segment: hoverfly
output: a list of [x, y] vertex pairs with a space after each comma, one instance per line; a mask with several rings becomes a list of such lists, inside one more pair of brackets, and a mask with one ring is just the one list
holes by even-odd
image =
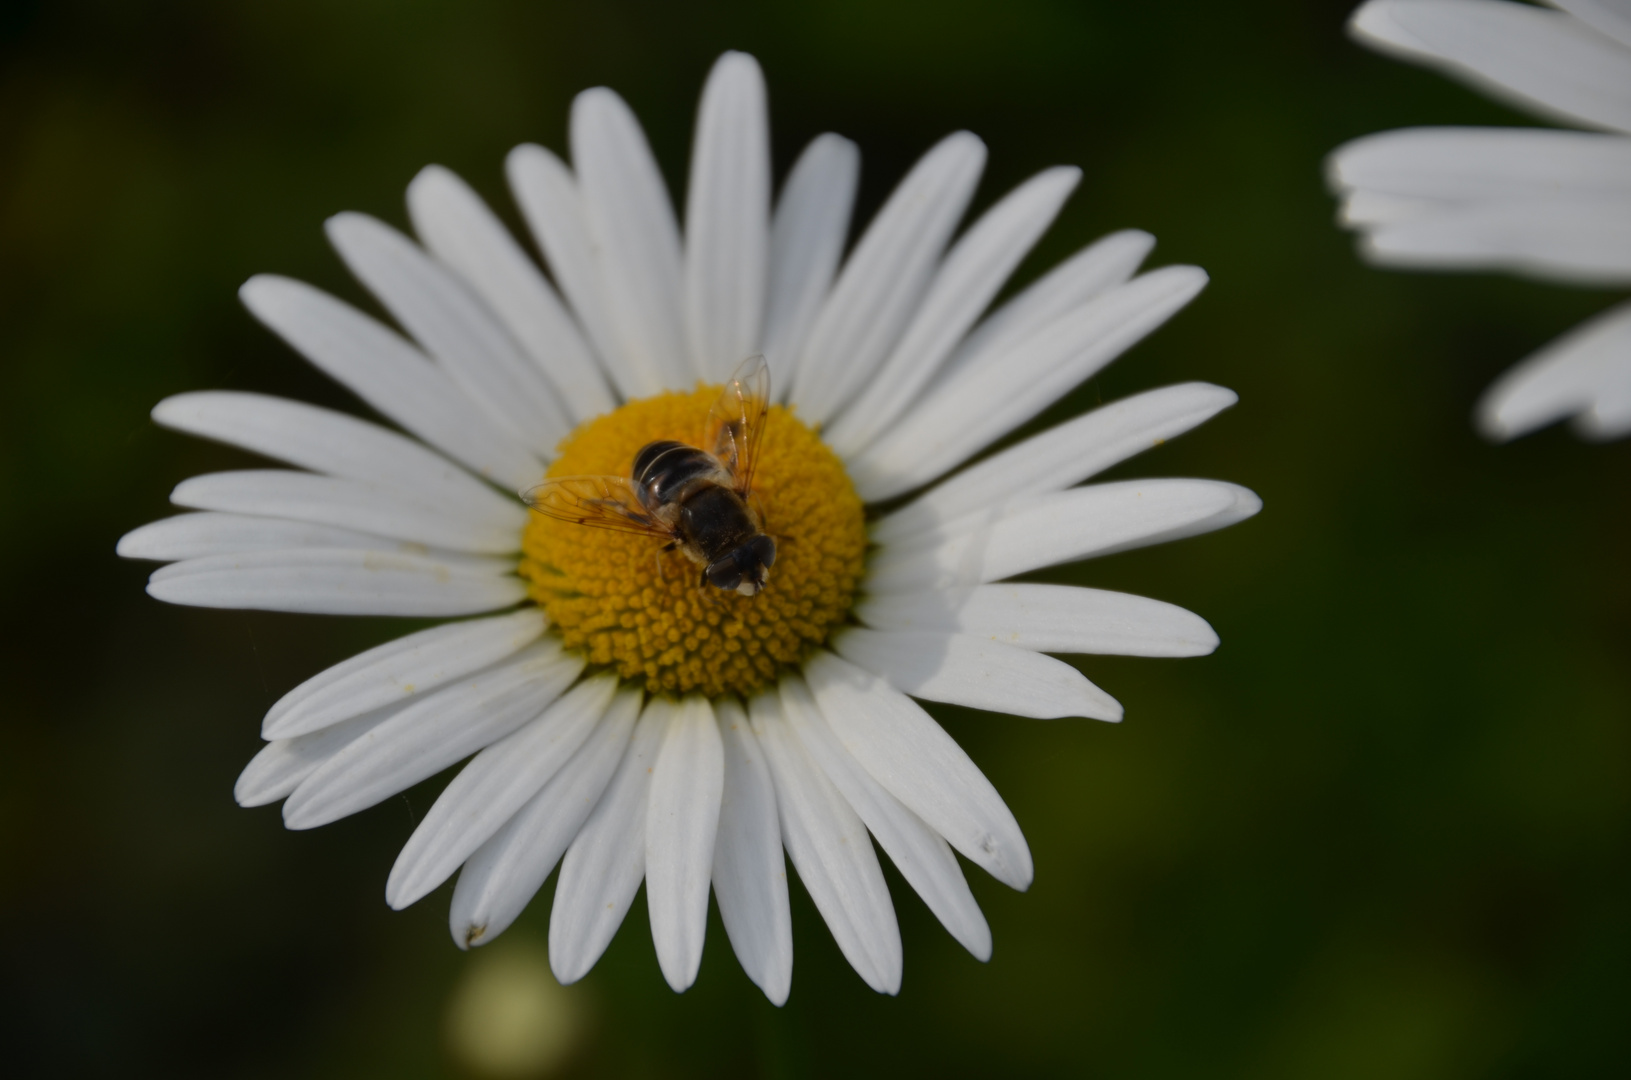
[[776, 557], [776, 542], [762, 531], [760, 515], [751, 503], [753, 473], [769, 407], [769, 374], [763, 356], [752, 356], [737, 369], [708, 415], [699, 448], [671, 440], [650, 441], [635, 454], [629, 477], [575, 476], [550, 479], [522, 493], [523, 500], [537, 512], [575, 524], [645, 534], [666, 541], [662, 551], [678, 550], [702, 568], [699, 583], [751, 597], [763, 588]]

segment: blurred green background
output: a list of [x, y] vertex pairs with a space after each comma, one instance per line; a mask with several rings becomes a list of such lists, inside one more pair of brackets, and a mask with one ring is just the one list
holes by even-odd
[[[1320, 160], [1344, 139], [1396, 125], [1531, 122], [1437, 76], [1368, 54], [1342, 36], [1348, 2], [839, 2], [794, 5], [476, 2], [10, 2], [0, 18], [0, 593], [8, 644], [0, 651], [0, 1070], [11, 1076], [410, 1077], [513, 1075], [628, 1076], [1583, 1077], [1624, 1075], [1631, 1037], [1631, 445], [1588, 446], [1555, 429], [1498, 449], [1473, 435], [1469, 409], [1494, 375], [1614, 297], [1493, 276], [1400, 274], [1364, 268], [1334, 226]], [[169, 608], [143, 594], [148, 566], [114, 558], [117, 536], [160, 515], [179, 479], [251, 459], [155, 428], [146, 412], [163, 395], [206, 387], [253, 389], [361, 408], [250, 320], [234, 291], [254, 271], [291, 273], [365, 303], [321, 238], [326, 215], [356, 208], [404, 225], [403, 187], [426, 162], [452, 166], [515, 223], [501, 174], [504, 152], [529, 139], [562, 150], [571, 95], [607, 83], [632, 102], [675, 189], [683, 183], [696, 93], [723, 48], [752, 50], [768, 72], [778, 172], [815, 133], [835, 129], [861, 144], [863, 222], [917, 155], [949, 130], [972, 128], [992, 149], [976, 209], [1048, 164], [1079, 163], [1086, 179], [1020, 281], [1108, 230], [1142, 226], [1160, 238], [1154, 261], [1202, 264], [1214, 282], [1190, 308], [1049, 415], [1189, 378], [1234, 387], [1242, 404], [1200, 430], [1116, 472], [1224, 477], [1259, 491], [1267, 511], [1224, 533], [1071, 567], [1053, 577], [1152, 595], [1203, 613], [1224, 638], [1214, 657], [1185, 661], [1086, 658], [1083, 669], [1128, 706], [1122, 726], [934, 710], [995, 782], [1025, 829], [1037, 862], [1035, 886], [1018, 895], [969, 868], [996, 939], [989, 965], [968, 957], [890, 870], [908, 961], [899, 998], [874, 996], [847, 967], [804, 892], [794, 888], [795, 980], [786, 1008], [772, 1009], [736, 965], [715, 913], [697, 986], [674, 996], [659, 977], [641, 901], [592, 975], [563, 992], [540, 976], [550, 890], [489, 950], [459, 953], [446, 932], [447, 886], [402, 914], [383, 904], [385, 873], [445, 777], [338, 825], [286, 833], [275, 808], [239, 810], [230, 794], [268, 704], [319, 667], [402, 631], [399, 623]], [[517, 1051], [508, 1074], [481, 1053], [555, 1031], [562, 1054]]]

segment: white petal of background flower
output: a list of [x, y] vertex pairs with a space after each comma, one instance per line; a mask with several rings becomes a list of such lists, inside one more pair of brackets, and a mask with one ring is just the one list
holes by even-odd
[[883, 875], [863, 822], [838, 790], [811, 759], [786, 719], [780, 700], [771, 692], [757, 695], [749, 704], [753, 729], [766, 756], [775, 783], [783, 841], [805, 887], [846, 958], [864, 981], [877, 992], [898, 994], [903, 968], [903, 952], [896, 918]]
[[742, 360], [759, 352], [768, 262], [771, 181], [768, 119], [764, 78], [755, 59], [743, 53], [727, 52], [717, 61], [705, 87], [699, 112], [687, 197], [685, 249], [684, 303], [692, 372], [708, 382], [723, 382]]
[[1588, 25], [1624, 45], [1631, 47], [1631, 11], [1622, 0], [1547, 0], [1554, 6], [1568, 12]]
[[805, 348], [810, 331], [830, 289], [844, 250], [859, 173], [859, 152], [852, 142], [829, 132], [814, 139], [797, 160], [785, 183], [772, 220], [769, 280], [764, 329], [764, 349], [771, 374], [772, 392], [783, 399], [795, 381], [796, 366]]
[[621, 688], [604, 715], [572, 757], [508, 822], [469, 858], [459, 875], [450, 908], [450, 930], [460, 949], [490, 941], [515, 921], [543, 884], [591, 814], [629, 748], [643, 694], [637, 688]]
[[1492, 439], [1509, 439], [1571, 415], [1577, 432], [1590, 439], [1609, 440], [1631, 435], [1631, 304], [1622, 304], [1585, 323], [1507, 372], [1491, 387], [1479, 404], [1478, 423]]
[[744, 971], [774, 1005], [784, 1004], [790, 991], [792, 971], [792, 933], [787, 881], [775, 788], [764, 753], [739, 702], [723, 697], [714, 706], [721, 736], [724, 758], [724, 781], [713, 871], [713, 888], [725, 929]]
[[1430, 206], [1500, 199], [1541, 200], [1631, 196], [1631, 140], [1615, 135], [1545, 129], [1426, 127], [1383, 132], [1350, 141], [1332, 154], [1327, 166], [1330, 180], [1338, 189], [1420, 198]]
[[612, 410], [617, 403], [588, 345], [555, 292], [499, 219], [463, 180], [445, 168], [432, 165], [422, 170], [408, 186], [407, 203], [416, 233], [426, 248], [460, 275], [490, 308], [559, 394], [574, 424]]
[[[1330, 155], [1327, 177], [1342, 199], [1339, 221], [1360, 233], [1360, 251], [1368, 260], [1383, 266], [1510, 271], [1574, 284], [1623, 285], [1631, 281], [1631, 139], [1618, 135], [1525, 129], [1425, 128], [1382, 133], [1352, 141]], [[1357, 39], [1382, 51], [1437, 66], [1507, 100], [1563, 122], [1631, 133], [1631, 13], [1621, 4], [1592, 0], [1557, 0], [1558, 12], [1496, 0], [1371, 0], [1356, 11], [1349, 26]], [[1612, 351], [1624, 345], [1606, 316], [1531, 357], [1490, 389], [1478, 409], [1479, 428], [1491, 439], [1508, 439], [1571, 415], [1585, 437], [1607, 439], [1628, 433], [1621, 418], [1631, 395], [1631, 365]]]
[[1352, 33], [1379, 50], [1435, 65], [1488, 93], [1562, 122], [1631, 133], [1631, 51], [1563, 13], [1503, 0], [1371, 0], [1356, 11], [1351, 21]]
[[1591, 285], [1613, 285], [1631, 281], [1631, 199], [1614, 200], [1536, 201], [1505, 200], [1458, 206], [1368, 228], [1362, 240], [1362, 252], [1377, 265], [1405, 267], [1446, 267], [1477, 270], [1508, 269], [1563, 281]]

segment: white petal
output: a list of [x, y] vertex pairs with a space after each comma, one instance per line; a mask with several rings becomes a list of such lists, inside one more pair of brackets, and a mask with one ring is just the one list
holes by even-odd
[[578, 185], [567, 166], [549, 151], [532, 143], [515, 147], [506, 159], [506, 170], [512, 192], [581, 328], [610, 376], [614, 392], [631, 384], [633, 373], [619, 345], [608, 307]]
[[827, 724], [806, 684], [796, 676], [781, 680], [780, 696], [785, 715], [806, 751], [860, 817], [908, 881], [951, 934], [980, 961], [988, 960], [991, 953], [991, 932], [946, 841], [878, 784], [842, 745]]
[[1623, 0], [1547, 0], [1554, 6], [1566, 11], [1595, 29], [1623, 45], [1631, 46], [1631, 11]]
[[575, 680], [585, 661], [563, 651], [554, 639], [543, 639], [510, 660], [417, 699], [334, 756], [302, 783], [284, 804], [283, 815], [287, 828], [306, 829], [326, 824], [375, 805], [507, 735], [539, 714]]
[[1381, 51], [1437, 67], [1493, 95], [1553, 119], [1623, 131], [1631, 129], [1631, 51], [1564, 14], [1520, 4], [1479, 0], [1372, 0], [1356, 11], [1349, 25], [1355, 37]]
[[[595, 246], [611, 328], [636, 383], [621, 387], [626, 397], [644, 396], [689, 384], [691, 376], [685, 357], [681, 314], [681, 244], [669, 197], [639, 123], [624, 101], [608, 88], [597, 88], [581, 92], [574, 101], [571, 122], [572, 150], [588, 231]], [[613, 368], [614, 378], [624, 374]]]
[[732, 698], [720, 698], [714, 705], [724, 750], [724, 783], [713, 870], [714, 891], [726, 932], [746, 975], [778, 1006], [785, 1002], [789, 992], [793, 961], [790, 910], [775, 788], [762, 750], [740, 705]]
[[211, 556], [177, 562], [158, 570], [149, 578], [148, 594], [165, 602], [195, 606], [331, 614], [441, 617], [476, 614], [511, 606], [526, 598], [526, 587], [521, 579], [400, 552], [332, 549], [300, 549]]
[[1218, 645], [1217, 635], [1204, 619], [1176, 605], [1129, 594], [1062, 585], [1005, 583], [976, 586], [970, 590], [874, 595], [857, 602], [855, 616], [867, 625], [888, 630], [961, 632], [1037, 651], [1163, 657], [1184, 657], [1210, 654]]
[[1360, 229], [1428, 217], [1456, 208], [1459, 204], [1444, 200], [1395, 195], [1371, 191], [1358, 191], [1345, 194], [1339, 204], [1337, 218], [1339, 224], [1349, 228]]
[[770, 147], [764, 78], [757, 62], [748, 54], [726, 51], [715, 64], [703, 92], [696, 129], [686, 211], [684, 300], [692, 372], [709, 383], [722, 383], [742, 360], [759, 352], [768, 260], [770, 201]]
[[849, 258], [815, 322], [794, 372], [790, 396], [805, 423], [826, 423], [860, 387], [895, 344], [919, 305], [939, 257], [964, 211], [981, 174], [986, 156], [985, 144], [967, 131], [946, 137], [923, 157], [878, 213]]
[[1431, 214], [1406, 218], [1365, 232], [1361, 245], [1362, 254], [1376, 263], [1389, 266], [1508, 269], [1578, 284], [1615, 285], [1631, 282], [1631, 200], [1528, 201], [1507, 200], [1453, 205]]
[[541, 887], [598, 802], [628, 748], [643, 695], [638, 689], [621, 689], [604, 716], [572, 757], [521, 810], [471, 856], [459, 874], [450, 909], [450, 929], [460, 949], [489, 942], [510, 926]]
[[1621, 196], [1631, 194], [1631, 139], [1614, 135], [1542, 129], [1427, 127], [1388, 131], [1356, 139], [1333, 152], [1326, 165], [1333, 188], [1434, 200], [1460, 201]]
[[571, 759], [610, 704], [617, 687], [616, 675], [604, 674], [581, 683], [520, 728], [477, 753], [441, 793], [405, 845], [391, 870], [386, 889], [387, 902], [396, 910], [408, 906], [436, 888], [519, 811]]
[[984, 363], [1101, 294], [1129, 280], [1154, 246], [1155, 238], [1142, 230], [1125, 230], [1104, 237], [1063, 262], [982, 321], [963, 341], [936, 379], [941, 382], [965, 366]]
[[957, 520], [1025, 494], [1063, 490], [1122, 461], [1180, 435], [1234, 404], [1238, 397], [1230, 390], [1204, 383], [1189, 383], [1150, 391], [1108, 404], [1002, 451], [944, 481], [904, 507], [871, 525], [870, 534], [874, 543], [887, 544]]
[[842, 456], [850, 456], [869, 442], [912, 404], [1018, 264], [1052, 222], [1081, 177], [1079, 168], [1057, 167], [1045, 171], [1014, 190], [970, 227], [948, 252], [904, 335], [853, 403], [838, 416], [822, 437]]
[[653, 698], [647, 705], [618, 767], [595, 807], [563, 858], [554, 896], [548, 943], [551, 969], [562, 985], [579, 981], [599, 959], [625, 917], [645, 872], [647, 806], [652, 770], [675, 707], [664, 698]]
[[1631, 433], [1631, 381], [1623, 372], [1615, 387], [1600, 394], [1591, 409], [1577, 416], [1572, 425], [1578, 435], [1596, 441], [1607, 441], [1622, 438]]
[[518, 491], [537, 482], [545, 468], [520, 441], [501, 434], [445, 372], [397, 334], [346, 304], [304, 283], [271, 275], [257, 275], [240, 288], [240, 297], [252, 313], [317, 366], [387, 417], [491, 481]]
[[379, 536], [310, 523], [217, 512], [196, 512], [177, 515], [141, 526], [120, 539], [115, 552], [124, 558], [172, 561], [215, 555], [300, 548], [347, 548], [373, 550], [391, 549], [398, 553], [426, 554], [424, 545], [400, 541], [394, 545]]
[[948, 841], [958, 851], [1004, 883], [1021, 890], [1028, 887], [1034, 874], [1030, 852], [1016, 821], [991, 784], [955, 742], [915, 702], [886, 685], [881, 678], [821, 649], [805, 664], [805, 675], [826, 720], [842, 744], [885, 789]]
[[180, 506], [329, 525], [423, 545], [479, 554], [503, 554], [518, 551], [525, 521], [472, 519], [397, 489], [373, 483], [292, 470], [238, 470], [201, 475], [182, 481], [171, 493], [171, 502]]
[[783, 840], [802, 881], [846, 958], [865, 982], [877, 992], [898, 994], [904, 962], [898, 926], [887, 886], [864, 824], [833, 784], [815, 764], [785, 719], [780, 701], [773, 693], [763, 693], [749, 702], [752, 724], [774, 780]]
[[929, 394], [881, 438], [850, 462], [851, 475], [862, 498], [872, 502], [901, 494], [941, 474], [997, 438], [1038, 414], [1178, 311], [1204, 287], [1207, 277], [1199, 268], [1178, 266], [1147, 273], [1113, 290], [977, 366], [970, 364]]
[[151, 411], [155, 421], [167, 427], [230, 444], [310, 470], [411, 492], [418, 498], [453, 505], [461, 515], [479, 518], [489, 524], [519, 530], [526, 524], [526, 511], [512, 498], [506, 498], [422, 444], [355, 417], [295, 401], [251, 393], [210, 391], [179, 394], [163, 400]]
[[695, 981], [705, 936], [709, 892], [723, 788], [723, 748], [713, 712], [705, 698], [690, 695], [678, 705], [655, 763], [650, 789], [645, 833], [647, 896], [653, 939], [659, 964], [670, 987], [683, 992]]
[[144, 525], [121, 538], [115, 551], [123, 557], [167, 561], [194, 560], [210, 556], [265, 555], [306, 550], [321, 550], [405, 556], [450, 568], [486, 575], [508, 575], [516, 571], [516, 557], [474, 554], [347, 529], [287, 519], [212, 511], [184, 513]]
[[962, 523], [950, 536], [933, 531], [884, 549], [869, 562], [866, 588], [871, 593], [918, 592], [990, 582], [1056, 564], [1169, 541], [1226, 527], [1256, 513], [1262, 504], [1251, 492], [1232, 484], [1207, 480], [1156, 479], [1107, 483], [1022, 499], [1009, 508], [994, 507], [990, 520], [979, 527]]
[[887, 631], [848, 626], [830, 638], [830, 646], [844, 658], [883, 677], [897, 689], [915, 697], [1014, 715], [1043, 719], [1075, 716], [1119, 722], [1124, 714], [1121, 705], [1070, 665], [1054, 658], [985, 637], [952, 633]]
[[506, 658], [539, 638], [549, 623], [541, 608], [527, 608], [511, 614], [437, 626], [393, 640], [326, 669], [288, 692], [271, 707], [262, 724], [263, 739], [289, 738], [312, 732], [370, 710], [405, 701]]
[[356, 716], [313, 733], [270, 742], [250, 761], [236, 782], [234, 796], [239, 805], [249, 807], [265, 805], [285, 798], [303, 781], [340, 751], [400, 711], [406, 703], [398, 703]]
[[611, 411], [617, 403], [586, 341], [550, 285], [497, 217], [465, 182], [450, 170], [433, 165], [423, 169], [408, 187], [408, 207], [417, 234], [430, 252], [458, 272], [494, 313], [533, 362], [545, 372], [573, 420], [579, 422]]
[[469, 395], [513, 437], [525, 443], [546, 461], [572, 426], [556, 390], [536, 364], [526, 359], [493, 314], [456, 278], [405, 236], [374, 218], [347, 211], [327, 220], [326, 233], [350, 269]]
[[1614, 439], [1631, 433], [1631, 304], [1622, 304], [1583, 324], [1508, 371], [1488, 390], [1479, 404], [1478, 423], [1487, 436], [1498, 441], [1513, 438], [1572, 415], [1581, 434], [1598, 439]]
[[792, 385], [796, 365], [827, 295], [844, 249], [859, 175], [859, 153], [854, 143], [829, 132], [814, 139], [803, 152], [787, 178], [775, 210], [771, 231], [769, 281], [763, 340], [775, 397], [783, 399]]

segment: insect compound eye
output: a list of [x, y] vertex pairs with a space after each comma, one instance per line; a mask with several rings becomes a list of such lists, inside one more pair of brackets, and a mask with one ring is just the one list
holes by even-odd
[[770, 536], [760, 534], [743, 546], [763, 567], [768, 568], [774, 565], [776, 558], [776, 546], [774, 541]]
[[743, 572], [733, 557], [727, 556], [710, 565], [704, 573], [709, 583], [725, 591], [734, 591], [742, 584]]

